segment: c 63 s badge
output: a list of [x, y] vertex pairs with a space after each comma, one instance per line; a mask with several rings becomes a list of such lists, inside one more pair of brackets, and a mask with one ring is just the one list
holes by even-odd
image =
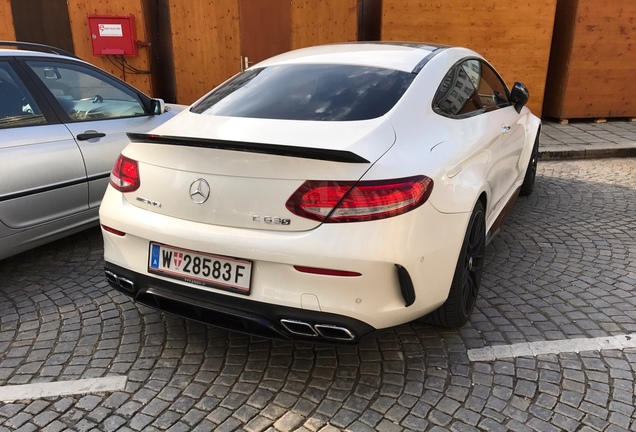
[[291, 224], [291, 220], [286, 218], [282, 218], [274, 216], [266, 216], [262, 217], [257, 215], [252, 215], [252, 218], [253, 222], [258, 223], [263, 223], [273, 225], [289, 225]]

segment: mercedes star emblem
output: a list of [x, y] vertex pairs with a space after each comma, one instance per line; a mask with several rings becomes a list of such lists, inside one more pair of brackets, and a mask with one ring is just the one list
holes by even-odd
[[199, 178], [194, 180], [189, 189], [190, 197], [195, 204], [201, 204], [207, 201], [210, 195], [210, 188], [209, 184], [204, 178]]

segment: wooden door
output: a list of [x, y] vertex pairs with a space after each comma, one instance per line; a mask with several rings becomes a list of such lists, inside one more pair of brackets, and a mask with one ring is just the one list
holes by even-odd
[[74, 49], [70, 25], [66, 0], [33, 0], [26, 2], [22, 0], [11, 0], [11, 6], [15, 31], [16, 40], [26, 42], [32, 42], [46, 44], [61, 48], [70, 52], [74, 52]]
[[239, 0], [241, 48], [241, 66], [242, 70], [258, 62], [291, 49], [291, 0]]

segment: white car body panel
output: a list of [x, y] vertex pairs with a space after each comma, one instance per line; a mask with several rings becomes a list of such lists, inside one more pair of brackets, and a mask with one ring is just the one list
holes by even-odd
[[[229, 127], [224, 118], [219, 121], [206, 122], [206, 126], [199, 129], [195, 137], [216, 137], [238, 141], [254, 137], [254, 133], [244, 130], [256, 129], [262, 142], [297, 146], [300, 136], [303, 147], [328, 148], [353, 151], [357, 155], [370, 159], [370, 163], [345, 163], [254, 153], [170, 145], [170, 152], [166, 152], [166, 146], [138, 143], [131, 144], [124, 153], [127, 157], [144, 162], [139, 166], [144, 180], [135, 194], [127, 194], [125, 198], [132, 204], [148, 210], [154, 202], [153, 211], [178, 218], [217, 225], [250, 228], [264, 228], [262, 220], [255, 222], [255, 217], [274, 216], [291, 219], [290, 225], [270, 225], [267, 229], [299, 231], [315, 228], [320, 222], [294, 216], [285, 207], [285, 202], [304, 181], [309, 179], [357, 181], [369, 168], [373, 161], [379, 158], [394, 144], [395, 135], [390, 123], [383, 119], [361, 122], [317, 124], [313, 122], [279, 121], [272, 126], [269, 120], [247, 119], [245, 128]], [[191, 184], [198, 179], [205, 179], [212, 189], [210, 206], [216, 210], [210, 212], [209, 207], [193, 204], [188, 192]], [[179, 117], [188, 129], [194, 127], [193, 118], [199, 116], [190, 113]], [[168, 124], [152, 133], [170, 135], [174, 132]], [[172, 176], [172, 180], [168, 185], [162, 180]]]
[[153, 130], [152, 134], [171, 136], [182, 136], [184, 130], [190, 131], [187, 137], [198, 138], [208, 138], [221, 140], [255, 142], [289, 146], [343, 150], [352, 152], [370, 161], [374, 161], [387, 151], [395, 140], [395, 132], [389, 121], [383, 118], [351, 122], [325, 122], [222, 117], [197, 114], [184, 110], [178, 117], [178, 122], [168, 122]]

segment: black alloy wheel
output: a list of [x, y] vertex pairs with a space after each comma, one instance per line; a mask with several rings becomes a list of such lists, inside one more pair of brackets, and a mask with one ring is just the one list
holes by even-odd
[[481, 283], [484, 261], [486, 235], [484, 206], [481, 201], [478, 201], [470, 217], [451, 285], [448, 298], [442, 306], [425, 317], [425, 321], [438, 326], [456, 328], [463, 326], [468, 320], [475, 306]]
[[539, 131], [537, 134], [528, 165], [524, 179], [524, 180], [521, 186], [519, 194], [522, 196], [527, 196], [531, 194], [534, 188], [535, 181], [539, 156]]
[[468, 231], [468, 241], [465, 245], [466, 252], [464, 258], [463, 279], [461, 289], [461, 302], [463, 314], [467, 321], [475, 305], [479, 290], [483, 271], [485, 244], [485, 217], [481, 201], [478, 205], [482, 208], [476, 208], [471, 216]]

